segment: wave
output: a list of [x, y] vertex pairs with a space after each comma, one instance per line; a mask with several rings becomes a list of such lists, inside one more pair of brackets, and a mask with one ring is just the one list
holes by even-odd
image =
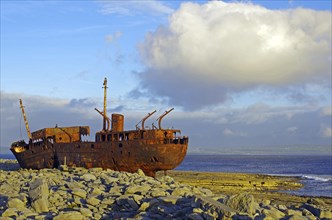
[[319, 176], [303, 175], [304, 176], [300, 176], [305, 179], [318, 181], [323, 182], [327, 182], [332, 181], [332, 177]]

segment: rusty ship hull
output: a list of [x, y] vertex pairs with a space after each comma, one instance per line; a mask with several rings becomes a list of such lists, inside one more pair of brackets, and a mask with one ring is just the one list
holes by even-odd
[[[142, 169], [146, 175], [153, 176], [157, 171], [166, 170], [172, 170], [180, 164], [185, 156], [187, 151], [187, 144], [148, 144], [150, 145], [139, 143], [113, 143], [112, 144], [103, 142], [98, 143], [94, 142], [82, 142], [78, 143], [46, 144], [43, 146], [39, 144], [35, 146], [31, 145], [29, 150], [25, 150], [24, 152], [15, 152], [14, 148], [12, 151], [21, 167], [29, 169], [56, 168], [62, 165], [66, 165], [70, 167], [83, 167], [87, 168], [100, 167], [104, 169], [111, 169], [117, 171], [135, 172], [139, 169]], [[122, 148], [118, 145], [122, 144]]]
[[136, 130], [124, 130], [124, 116], [120, 114], [112, 114], [110, 119], [106, 113], [106, 85], [107, 81], [105, 77], [104, 86], [104, 112], [97, 111], [103, 116], [103, 129], [95, 134], [95, 141], [82, 141], [82, 136], [90, 135], [90, 128], [86, 126], [44, 128], [31, 133], [28, 124], [21, 99], [20, 102], [29, 139], [29, 143], [22, 141], [14, 142], [10, 148], [22, 168], [32, 169], [55, 168], [65, 164], [69, 167], [83, 167], [87, 168], [100, 167], [104, 169], [111, 169], [117, 171], [137, 172], [138, 169], [142, 169], [147, 176], [155, 176], [156, 171], [171, 170], [178, 166], [183, 160], [186, 154], [189, 140], [188, 136], [179, 136], [181, 130], [171, 129], [163, 129], [161, 126], [161, 121], [167, 114], [173, 110], [166, 111], [157, 119], [158, 123], [158, 127], [153, 124], [151, 129], [147, 128], [144, 123], [155, 111], [150, 113], [141, 120], [141, 126], [136, 125]]

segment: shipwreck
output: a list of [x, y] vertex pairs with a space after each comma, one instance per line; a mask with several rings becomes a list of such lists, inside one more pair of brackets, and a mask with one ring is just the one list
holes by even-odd
[[155, 176], [156, 171], [164, 171], [173, 169], [179, 165], [186, 155], [188, 144], [188, 136], [180, 136], [181, 131], [176, 129], [166, 129], [161, 126], [162, 119], [173, 110], [173, 108], [164, 112], [161, 116], [157, 118], [158, 126], [152, 124], [151, 128], [145, 127], [145, 121], [157, 111], [149, 113], [137, 124], [135, 129], [131, 130], [124, 130], [124, 115], [113, 113], [110, 118], [107, 114], [107, 81], [106, 77], [103, 84], [104, 94], [104, 102], [103, 111], [95, 110], [102, 116], [103, 122], [103, 129], [95, 133], [95, 141], [82, 141], [82, 135], [90, 135], [90, 128], [87, 126], [80, 126], [44, 128], [30, 133], [29, 125], [21, 99], [20, 104], [29, 140], [27, 144], [23, 139], [12, 144], [10, 149], [22, 168], [40, 169], [45, 168], [56, 168], [63, 164], [69, 167], [83, 167], [87, 168], [100, 167], [104, 169], [111, 169], [117, 171], [135, 172], [139, 169], [143, 170], [146, 175], [151, 176]]

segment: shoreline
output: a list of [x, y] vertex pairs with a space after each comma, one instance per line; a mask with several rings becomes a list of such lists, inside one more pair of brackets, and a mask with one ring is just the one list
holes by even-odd
[[[232, 195], [245, 192], [254, 195], [256, 199], [262, 201], [265, 199], [273, 200], [279, 203], [299, 203], [297, 204], [303, 203], [310, 199], [315, 198], [323, 200], [327, 205], [332, 206], [332, 197], [299, 195], [293, 194], [290, 192], [301, 189], [304, 185], [299, 181], [303, 180], [299, 177], [294, 176], [272, 175], [263, 174], [243, 173], [207, 172], [171, 170], [166, 173], [175, 180], [183, 184], [194, 186], [207, 188], [216, 194], [221, 194]], [[162, 172], [156, 174], [159, 175], [163, 175]]]

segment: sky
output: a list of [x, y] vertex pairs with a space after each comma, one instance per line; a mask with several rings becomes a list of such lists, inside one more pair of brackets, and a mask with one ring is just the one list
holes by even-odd
[[31, 131], [47, 127], [86, 125], [91, 126], [91, 134], [88, 140], [94, 140], [94, 133], [102, 129], [102, 118], [93, 108], [103, 108], [103, 93], [102, 84], [105, 76], [108, 80], [108, 114], [121, 113], [125, 115], [125, 128], [131, 130], [147, 113], [157, 110], [156, 114], [145, 122], [149, 128], [164, 111], [174, 107], [173, 111], [163, 120], [163, 128], [180, 128], [183, 135], [189, 136], [189, 153], [221, 154], [315, 154], [332, 155], [331, 59], [332, 11], [331, 0], [311, 1], [284, 0], [280, 1], [120, 1], [12, 1], [1, 0], [1, 63], [0, 154], [9, 153], [10, 143], [27, 137], [19, 106], [19, 98], [23, 100]]

